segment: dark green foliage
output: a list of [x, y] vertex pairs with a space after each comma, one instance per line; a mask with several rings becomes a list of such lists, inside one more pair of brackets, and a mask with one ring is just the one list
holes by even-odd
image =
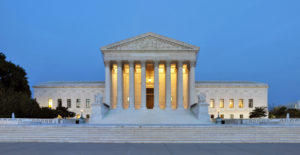
[[31, 94], [27, 79], [25, 70], [21, 67], [10, 62], [5, 60], [6, 58], [4, 54], [2, 53], [0, 53], [0, 88], [3, 88], [12, 89], [13, 91], [25, 93], [26, 95], [31, 96]]
[[250, 111], [250, 116], [248, 117], [253, 118], [257, 118], [266, 117], [267, 115], [267, 108], [265, 107], [255, 107], [255, 108], [251, 113]]
[[269, 117], [272, 118], [285, 118], [286, 116], [286, 114], [287, 108], [283, 106], [278, 106], [280, 107], [274, 107], [269, 113]]
[[300, 118], [300, 110], [296, 109], [287, 109], [287, 108], [283, 106], [279, 106], [274, 108], [269, 112], [269, 117], [272, 118], [286, 118], [287, 113], [291, 114], [290, 115], [290, 118]]
[[57, 107], [56, 109], [57, 115], [59, 115], [63, 118], [70, 117], [74, 117], [75, 115], [75, 113], [74, 112], [70, 112], [69, 113], [68, 108], [64, 107]]
[[48, 108], [40, 108], [38, 103], [35, 100], [31, 99], [31, 94], [28, 83], [25, 70], [19, 66], [5, 60], [6, 58], [4, 54], [0, 52], [0, 117], [5, 118], [9, 118], [14, 111], [15, 117], [20, 118], [54, 118], [58, 116], [58, 114], [64, 117], [68, 116], [72, 117], [76, 114], [68, 111], [67, 112], [67, 108], [61, 107], [55, 110]]

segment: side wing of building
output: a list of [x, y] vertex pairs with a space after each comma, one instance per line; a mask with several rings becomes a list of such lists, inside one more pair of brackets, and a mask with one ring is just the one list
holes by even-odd
[[103, 100], [105, 103], [105, 91], [104, 82], [45, 82], [37, 85], [33, 86], [34, 90], [34, 97], [37, 101], [41, 107], [49, 107], [54, 109], [60, 104], [64, 107], [68, 107], [69, 110], [74, 112], [78, 115], [80, 114], [82, 109], [84, 115], [88, 117], [91, 113], [91, 106], [95, 101], [94, 97], [96, 94], [100, 94], [103, 96]]
[[196, 82], [196, 88], [195, 92], [196, 96], [201, 93], [206, 94], [207, 103], [209, 103], [209, 113], [211, 116], [211, 118], [216, 118], [219, 111], [220, 117], [227, 118], [249, 118], [249, 113], [256, 107], [268, 107], [268, 85], [263, 83], [249, 82], [223, 82]]

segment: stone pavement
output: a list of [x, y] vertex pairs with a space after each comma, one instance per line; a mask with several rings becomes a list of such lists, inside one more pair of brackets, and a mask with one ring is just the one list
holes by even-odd
[[207, 155], [216, 155], [220, 154], [225, 155], [253, 155], [251, 154], [260, 155], [269, 155], [299, 154], [300, 150], [300, 144], [291, 144], [287, 143], [281, 144], [266, 144], [262, 143], [250, 144], [243, 143], [219, 144], [132, 144], [126, 143], [120, 144], [90, 143], [0, 143], [0, 154], [7, 155], [19, 155], [17, 154], [26, 155], [28, 154], [33, 155], [38, 154], [47, 155], [66, 154], [79, 155], [93, 154], [102, 155], [102, 154], [109, 155], [175, 155], [198, 155], [202, 154]]

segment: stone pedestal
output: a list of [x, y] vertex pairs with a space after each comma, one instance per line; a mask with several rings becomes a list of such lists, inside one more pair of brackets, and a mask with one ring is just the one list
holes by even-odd
[[95, 95], [95, 102], [92, 104], [91, 105], [92, 111], [91, 116], [89, 122], [90, 123], [94, 123], [92, 124], [98, 123], [102, 122], [101, 121], [109, 110], [109, 108], [105, 106], [102, 102], [103, 97], [99, 94]]
[[210, 119], [210, 115], [208, 113], [208, 108], [209, 104], [205, 103], [202, 103], [198, 104], [198, 109], [199, 107], [198, 114], [198, 118], [201, 123], [211, 123]]
[[209, 104], [207, 103], [206, 102], [206, 95], [202, 93], [198, 95], [198, 102], [197, 109], [198, 107], [197, 119], [202, 123], [211, 123], [210, 118], [210, 116], [208, 112], [208, 108]]

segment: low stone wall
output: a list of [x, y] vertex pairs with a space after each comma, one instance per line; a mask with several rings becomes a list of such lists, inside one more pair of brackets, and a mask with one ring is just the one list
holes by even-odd
[[291, 124], [300, 124], [300, 119], [298, 118], [292, 118], [288, 119], [282, 118], [284, 119], [224, 119], [226, 125], [227, 124], [242, 124], [257, 125], [262, 124], [266, 125], [279, 124], [283, 125], [288, 124], [286, 125]]
[[1, 125], [18, 124], [60, 124], [64, 122], [60, 119], [46, 119], [30, 118], [16, 118], [14, 119], [10, 118], [0, 118], [0, 123]]

